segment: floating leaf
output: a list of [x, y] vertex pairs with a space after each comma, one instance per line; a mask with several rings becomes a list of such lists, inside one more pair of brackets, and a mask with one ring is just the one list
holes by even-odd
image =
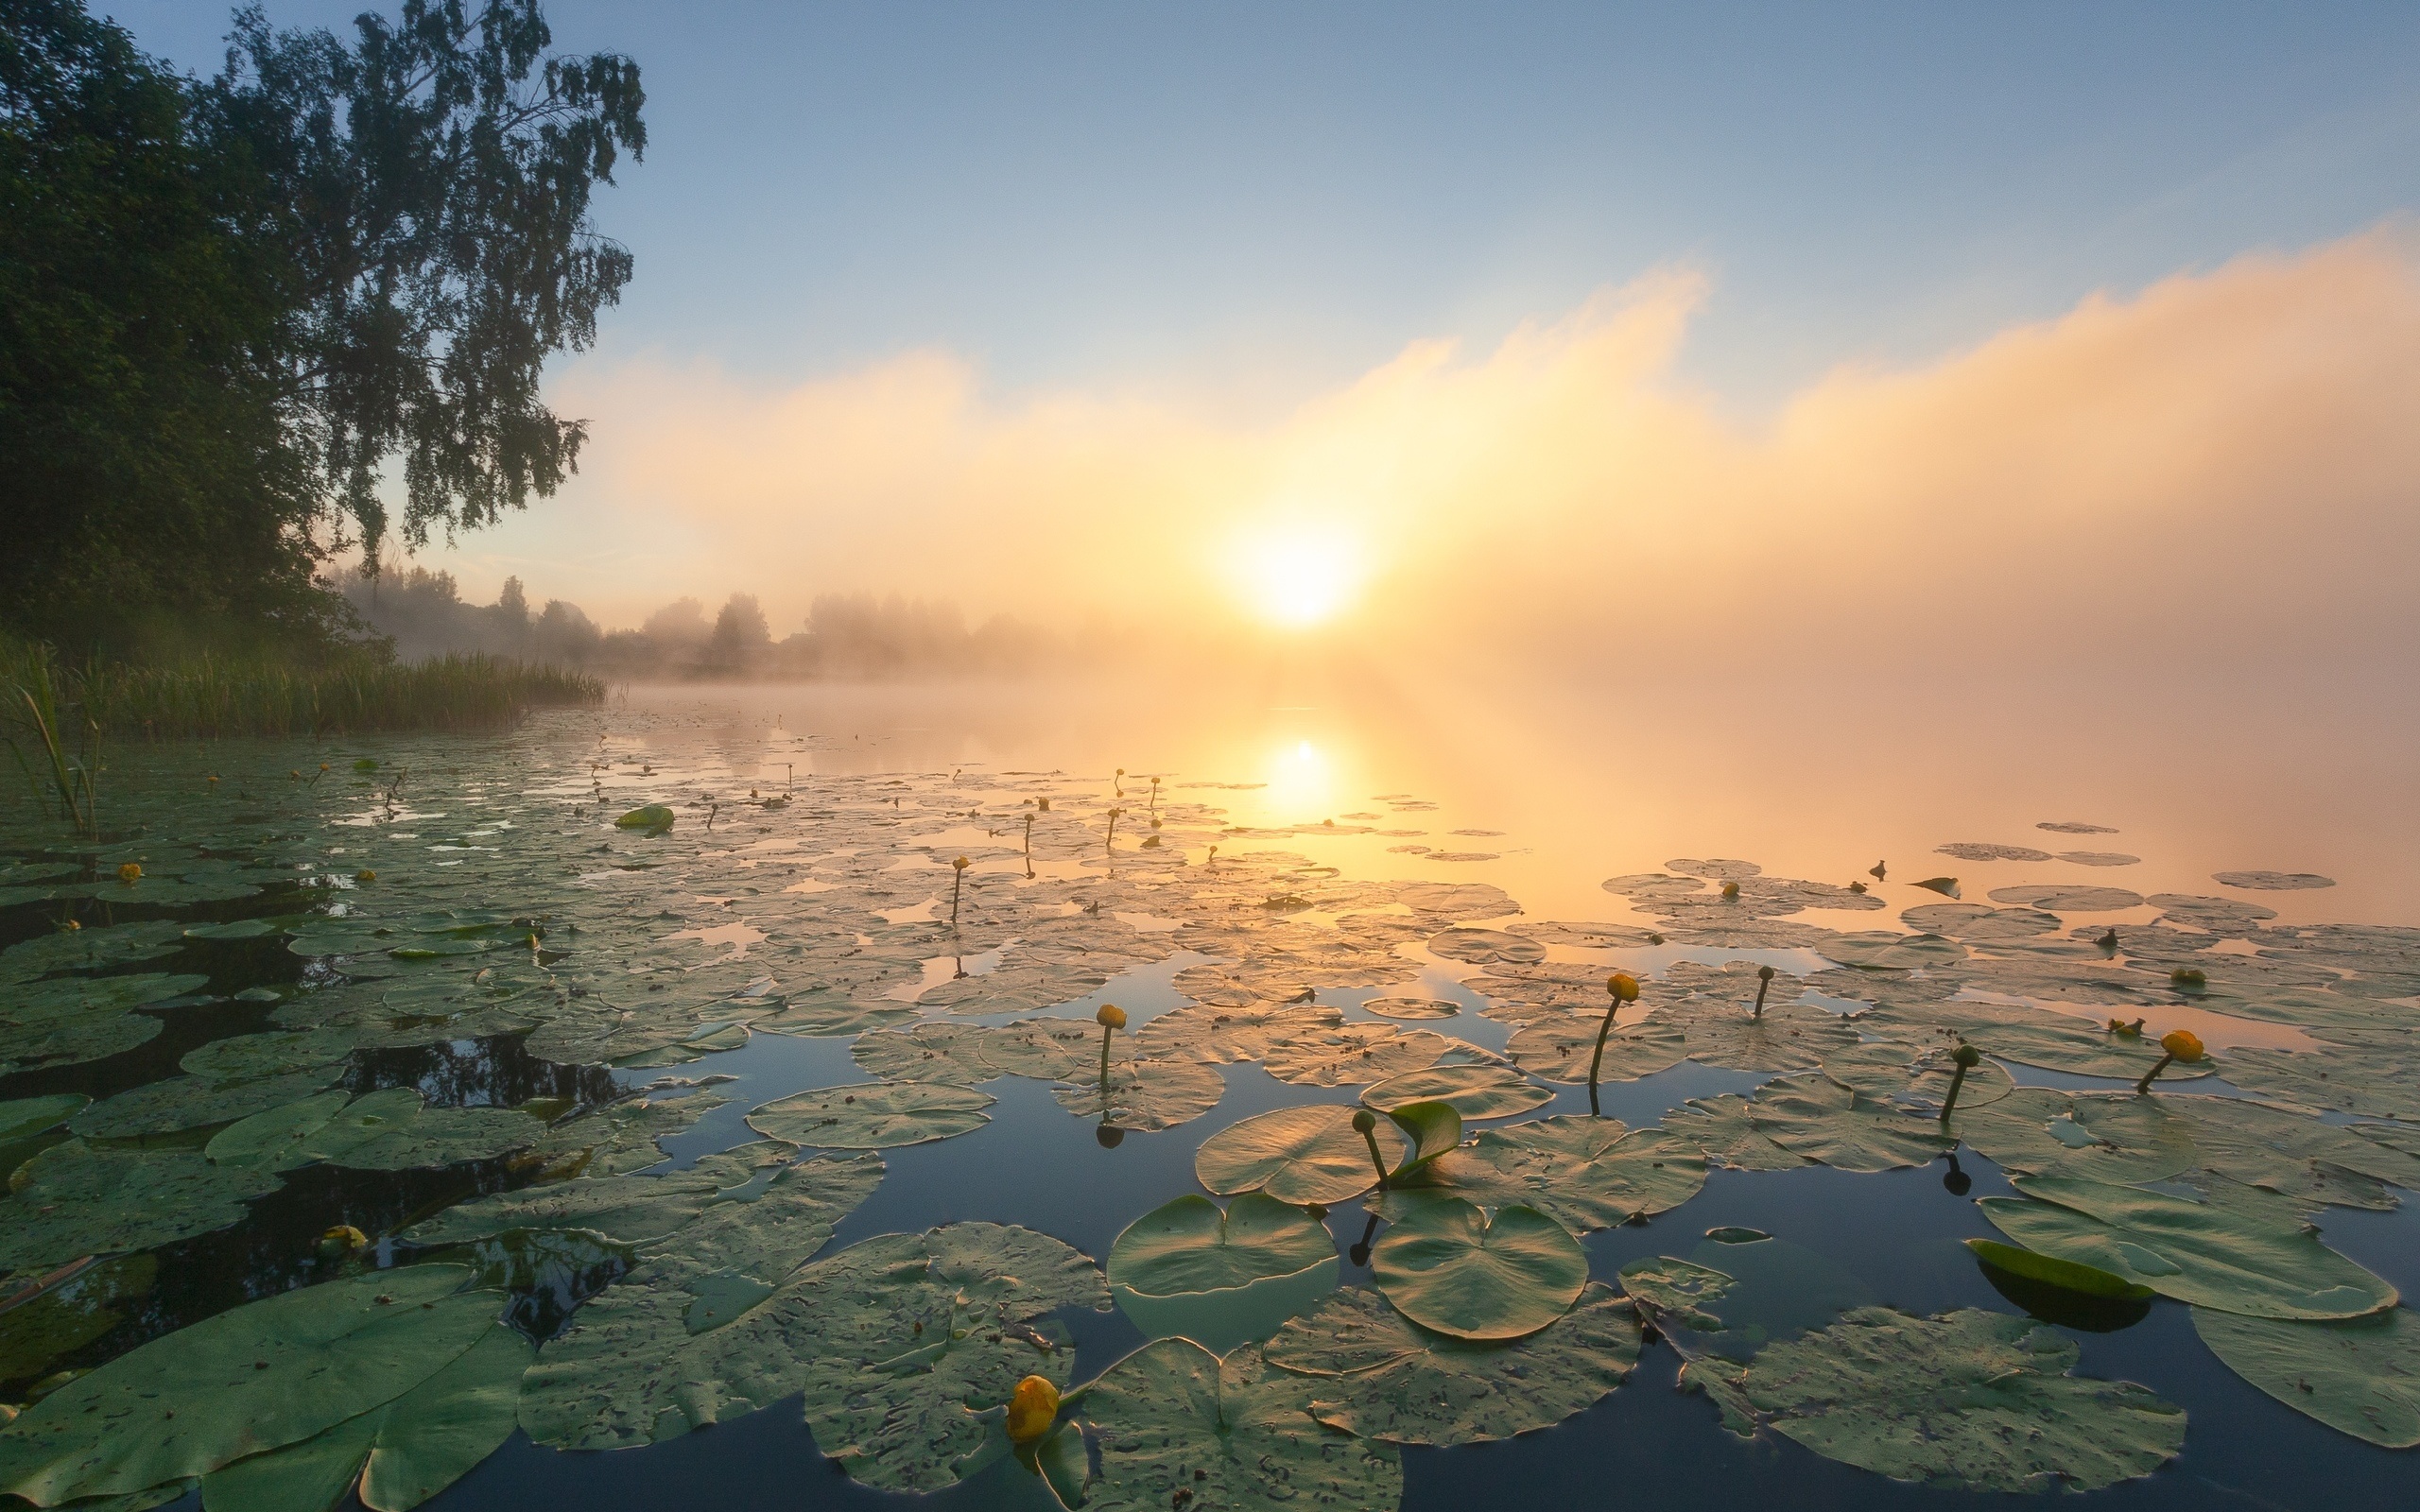
[[2273, 1192], [2301, 1203], [2387, 1210], [2398, 1203], [2386, 1185], [2420, 1188], [2420, 1158], [2364, 1137], [2358, 1127], [2335, 1125], [2241, 1098], [2169, 1095], [2156, 1100], [2188, 1126], [2199, 1164], [2232, 1180]]
[[1152, 1059], [1114, 1061], [1106, 1086], [1098, 1078], [1070, 1080], [1054, 1089], [1054, 1097], [1070, 1111], [1114, 1128], [1150, 1132], [1176, 1126], [1212, 1110], [1225, 1095], [1226, 1083], [1213, 1067], [1189, 1060]]
[[1399, 1455], [1391, 1448], [1324, 1427], [1310, 1415], [1313, 1380], [1276, 1369], [1251, 1345], [1235, 1349], [1222, 1360], [1188, 1339], [1173, 1338], [1150, 1343], [1104, 1371], [1085, 1394], [1085, 1410], [1099, 1438], [1101, 1476], [1086, 1492], [1089, 1512], [1162, 1512], [1187, 1505], [1252, 1512], [1300, 1505], [1393, 1508], [1404, 1491]]
[[2060, 1177], [2019, 1177], [2014, 1184], [2024, 1196], [1981, 1198], [1979, 1204], [1992, 1225], [2030, 1250], [2105, 1269], [2180, 1301], [2253, 1316], [2316, 1319], [2356, 1316], [2394, 1305], [2396, 1289], [2327, 1246], [2290, 1210], [2272, 1214], [2219, 1200], [2195, 1201], [2144, 1189]]
[[184, 1150], [134, 1150], [94, 1146], [78, 1138], [51, 1147], [27, 1161], [10, 1180], [11, 1194], [0, 1206], [0, 1267], [51, 1267], [83, 1256], [147, 1249], [233, 1226], [246, 1218], [248, 1201], [275, 1190], [281, 1184], [274, 1175], [216, 1166], [199, 1152]]
[[1962, 1243], [1985, 1264], [2014, 1276], [2086, 1296], [2108, 1298], [2141, 1299], [2155, 1295], [2152, 1289], [2098, 1267], [2061, 1259], [1979, 1238], [1968, 1238]]
[[2091, 1490], [2149, 1474], [2182, 1451], [2187, 1415], [2142, 1386], [2071, 1376], [2080, 1348], [2054, 1330], [2027, 1318], [1969, 1309], [1928, 1319], [1876, 1306], [1853, 1312], [1826, 1330], [1770, 1345], [1732, 1375], [1732, 1387], [1767, 1426], [1824, 1456], [1899, 1480], [1974, 1491]]
[[1334, 1087], [1377, 1082], [1434, 1064], [1454, 1042], [1426, 1030], [1404, 1031], [1385, 1023], [1351, 1022], [1304, 1030], [1269, 1046], [1262, 1064], [1272, 1077], [1298, 1085]]
[[763, 1169], [787, 1164], [792, 1150], [787, 1144], [757, 1143], [701, 1160], [688, 1170], [656, 1176], [622, 1175], [584, 1177], [473, 1198], [403, 1231], [402, 1238], [422, 1245], [458, 1244], [518, 1230], [561, 1229], [590, 1232], [620, 1245], [639, 1245], [660, 1240], [693, 1221], [729, 1189], [743, 1185]]
[[2172, 1114], [2166, 1106], [2171, 1099], [2118, 1094], [2073, 1096], [2045, 1088], [2020, 1088], [2004, 1100], [1970, 1108], [1962, 1104], [1946, 1126], [1949, 1132], [2008, 1171], [2024, 1174], [2052, 1174], [2119, 1184], [2160, 1180], [2192, 1168], [2199, 1159], [2193, 1122]]
[[1334, 1240], [1324, 1226], [1303, 1210], [1253, 1192], [1236, 1197], [1225, 1212], [1196, 1194], [1179, 1197], [1129, 1225], [1110, 1250], [1108, 1268], [1111, 1291], [1119, 1307], [1148, 1337], [1186, 1336], [1214, 1349], [1266, 1337], [1270, 1330], [1334, 1289], [1340, 1269]]
[[2245, 870], [2216, 873], [2212, 878], [2222, 885], [2248, 890], [2308, 890], [2332, 887], [2337, 885], [2334, 880], [2319, 874], [2284, 872], [2270, 870]]
[[173, 1132], [234, 1122], [311, 1095], [337, 1079], [334, 1068], [250, 1081], [225, 1082], [196, 1075], [174, 1076], [124, 1091], [90, 1106], [70, 1123], [75, 1131], [89, 1138], [118, 1139]]
[[[1240, 1121], [1204, 1141], [1196, 1153], [1196, 1176], [1210, 1193], [1227, 1194], [1259, 1190], [1280, 1202], [1338, 1204], [1366, 1192], [1377, 1182], [1368, 1144], [1352, 1125], [1353, 1108], [1332, 1105], [1278, 1108]], [[1374, 1132], [1391, 1171], [1400, 1164], [1409, 1145], [1391, 1123], [1381, 1121]]]
[[392, 1400], [459, 1358], [488, 1332], [505, 1298], [499, 1293], [458, 1291], [470, 1273], [458, 1265], [424, 1265], [373, 1273], [289, 1292], [220, 1314], [145, 1345], [44, 1397], [0, 1436], [0, 1486], [44, 1505], [70, 1498], [128, 1493], [216, 1469], [245, 1456], [296, 1443]]
[[2336, 1321], [2288, 1321], [2246, 1316], [2196, 1307], [2191, 1312], [2196, 1332], [2226, 1366], [2262, 1391], [2310, 1418], [2365, 1441], [2392, 1449], [2420, 1448], [2420, 1323], [2410, 1309], [2396, 1307], [2365, 1316]]
[[2064, 884], [2013, 885], [1995, 889], [1989, 895], [1995, 902], [2063, 912], [2115, 912], [2140, 906], [2144, 902], [2142, 895], [2124, 888]]
[[48, 1095], [0, 1102], [0, 1145], [15, 1143], [59, 1126], [88, 1105], [92, 1099], [79, 1093], [58, 1093]]
[[1483, 1131], [1474, 1143], [1441, 1158], [1412, 1185], [1397, 1187], [1383, 1197], [1380, 1209], [1392, 1218], [1439, 1196], [1461, 1197], [1488, 1208], [1525, 1204], [1543, 1211], [1577, 1234], [1589, 1232], [1677, 1208], [1703, 1188], [1707, 1162], [1697, 1145], [1685, 1138], [1656, 1127], [1629, 1131], [1618, 1120], [1564, 1115]]
[[1363, 1091], [1362, 1104], [1384, 1111], [1424, 1101], [1441, 1101], [1452, 1106], [1464, 1121], [1502, 1118], [1536, 1108], [1551, 1100], [1552, 1094], [1533, 1084], [1512, 1067], [1490, 1063], [1436, 1066], [1388, 1079]]
[[0, 1309], [0, 1380], [31, 1380], [41, 1375], [51, 1361], [105, 1335], [121, 1321], [126, 1310], [152, 1290], [158, 1267], [152, 1256], [140, 1254], [73, 1264], [13, 1291]]
[[799, 1145], [846, 1149], [878, 1149], [932, 1142], [973, 1131], [988, 1123], [994, 1097], [949, 1083], [905, 1081], [844, 1084], [800, 1092], [761, 1106], [747, 1114], [747, 1123], [760, 1134]]
[[1537, 1332], [1509, 1343], [1478, 1343], [1433, 1333], [1410, 1322], [1371, 1290], [1339, 1292], [1313, 1314], [1288, 1322], [1263, 1349], [1267, 1362], [1291, 1373], [1315, 1377], [1311, 1415], [1330, 1427], [1386, 1443], [1447, 1446], [1505, 1438], [1547, 1427], [1587, 1408], [1618, 1386], [1636, 1364], [1640, 1333], [1625, 1298], [1600, 1283], [1589, 1283], [1572, 1309]]
[[1537, 1332], [1568, 1311], [1587, 1280], [1587, 1256], [1561, 1224], [1535, 1209], [1518, 1205], [1498, 1209], [1492, 1221], [1478, 1206], [1461, 1198], [1422, 1203], [1387, 1229], [1372, 1252], [1374, 1283], [1403, 1314], [1433, 1331], [1464, 1339], [1507, 1340]]
[[663, 804], [650, 804], [624, 813], [614, 821], [616, 827], [642, 831], [651, 833], [661, 833], [672, 827], [676, 820], [674, 810]]
[[1526, 965], [1545, 961], [1546, 949], [1533, 939], [1502, 931], [1478, 927], [1460, 926], [1434, 934], [1426, 943], [1430, 953], [1440, 957], [1476, 965], [1510, 964]]
[[1817, 1073], [1774, 1079], [1759, 1089], [1748, 1108], [1753, 1128], [1790, 1152], [1843, 1171], [1875, 1172], [1925, 1164], [1955, 1145], [1932, 1122], [1912, 1116]]
[[1575, 1084], [1586, 1083], [1593, 1063], [1602, 1083], [1635, 1080], [1668, 1069], [1689, 1056], [1689, 1038], [1678, 1024], [1657, 1018], [1616, 1027], [1605, 1036], [1601, 1063], [1596, 1060], [1596, 1044], [1602, 1022], [1600, 1015], [1561, 1015], [1527, 1023], [1511, 1038], [1505, 1052], [1522, 1070], [1548, 1080]]
[[1753, 1126], [1751, 1103], [1736, 1093], [1709, 1099], [1693, 1099], [1663, 1115], [1662, 1125], [1666, 1130], [1701, 1147], [1710, 1164], [1749, 1171], [1775, 1171], [1795, 1169], [1813, 1162], [1806, 1158], [1779, 1145]]
[[1362, 1009], [1379, 1017], [1401, 1021], [1426, 1021], [1454, 1017], [1461, 1011], [1461, 1005], [1445, 1000], [1395, 996], [1383, 996], [1365, 1000], [1360, 1005]]

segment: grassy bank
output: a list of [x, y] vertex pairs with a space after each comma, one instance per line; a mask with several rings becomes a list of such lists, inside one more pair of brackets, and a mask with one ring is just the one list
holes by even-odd
[[12, 722], [27, 715], [26, 692], [44, 709], [56, 709], [62, 740], [94, 726], [112, 742], [188, 738], [284, 737], [407, 730], [475, 730], [498, 728], [533, 706], [594, 706], [604, 700], [605, 684], [591, 675], [484, 655], [453, 655], [412, 663], [384, 663], [365, 659], [319, 667], [294, 666], [271, 661], [205, 658], [176, 666], [65, 663], [40, 646], [0, 640], [0, 696]]

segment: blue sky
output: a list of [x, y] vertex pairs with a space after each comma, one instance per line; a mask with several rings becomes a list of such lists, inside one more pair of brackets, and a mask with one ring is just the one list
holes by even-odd
[[[1736, 412], [1756, 413], [1839, 363], [1926, 363], [2008, 326], [2257, 248], [2301, 248], [2409, 211], [2420, 183], [2420, 5], [2137, 4], [1753, 6], [660, 4], [561, 0], [548, 8], [562, 47], [626, 50], [644, 66], [652, 149], [599, 203], [600, 224], [637, 252], [638, 277], [605, 328], [604, 359], [648, 353], [777, 382], [847, 371], [912, 348], [942, 347], [972, 361], [996, 391], [1187, 392], [1251, 413], [1350, 379], [1424, 335], [1491, 345], [1523, 318], [1562, 315], [1596, 289], [1679, 261], [1714, 280], [1679, 369]], [[205, 0], [122, 0], [107, 9], [153, 51], [186, 68], [214, 67], [225, 11]], [[344, 26], [358, 1], [271, 0], [273, 23]]]

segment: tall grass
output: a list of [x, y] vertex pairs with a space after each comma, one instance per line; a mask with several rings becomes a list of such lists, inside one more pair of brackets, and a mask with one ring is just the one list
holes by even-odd
[[290, 665], [271, 660], [203, 658], [177, 666], [142, 666], [98, 662], [72, 668], [42, 647], [0, 639], [0, 692], [12, 706], [26, 703], [26, 690], [39, 686], [57, 714], [52, 729], [68, 719], [116, 740], [304, 736], [403, 730], [480, 730], [502, 727], [533, 706], [596, 706], [606, 696], [603, 680], [590, 675], [480, 654], [452, 655], [413, 663], [380, 662], [363, 659], [319, 667]]

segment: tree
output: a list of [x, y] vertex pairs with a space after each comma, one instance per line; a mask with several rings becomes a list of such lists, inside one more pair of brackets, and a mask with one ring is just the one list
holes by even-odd
[[734, 593], [719, 611], [708, 644], [707, 663], [720, 670], [742, 670], [758, 658], [770, 644], [769, 626], [754, 595]]
[[631, 273], [629, 252], [595, 232], [589, 198], [645, 140], [637, 65], [614, 54], [557, 59], [538, 0], [406, 0], [396, 20], [362, 15], [350, 46], [325, 31], [272, 32], [257, 8], [237, 13], [226, 71], [207, 85], [168, 73], [77, 0], [0, 0], [0, 485], [9, 507], [9, 550], [0, 556], [0, 625], [74, 647], [211, 638], [328, 645], [355, 624], [341, 596], [315, 587], [313, 570], [350, 533], [373, 567], [391, 525], [409, 542], [478, 526], [555, 490], [575, 467], [585, 430], [539, 403], [542, 364], [555, 352], [584, 347]]

